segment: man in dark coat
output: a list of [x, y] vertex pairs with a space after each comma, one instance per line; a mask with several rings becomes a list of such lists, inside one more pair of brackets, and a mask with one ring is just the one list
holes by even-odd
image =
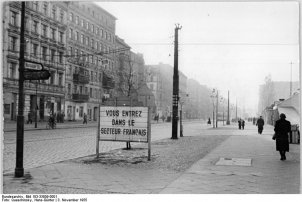
[[245, 124], [245, 122], [242, 118], [242, 124], [241, 122], [242, 130], [244, 130]]
[[238, 123], [239, 131], [241, 128], [241, 118], [240, 120], [239, 118]]
[[263, 121], [262, 116], [260, 116], [260, 117], [257, 121], [256, 126], [258, 126], [258, 134], [262, 134], [264, 123], [264, 119]]
[[285, 120], [286, 118], [285, 114], [281, 113], [280, 115], [280, 119], [276, 121], [275, 128], [274, 127], [276, 142], [276, 150], [280, 152], [281, 158], [280, 160], [286, 160], [286, 156], [285, 155], [286, 151], [289, 152], [289, 147], [288, 134], [291, 130], [291, 124], [289, 121]]

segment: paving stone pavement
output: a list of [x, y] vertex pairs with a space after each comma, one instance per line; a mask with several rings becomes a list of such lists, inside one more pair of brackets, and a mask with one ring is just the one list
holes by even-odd
[[[227, 140], [202, 159], [196, 163], [182, 175], [159, 193], [165, 194], [225, 194], [296, 194], [300, 193], [300, 145], [290, 144], [290, 153], [287, 153], [287, 161], [280, 161], [279, 153], [275, 149], [275, 143], [269, 134], [263, 135], [253, 134], [248, 130], [244, 130], [242, 136], [232, 136]], [[220, 165], [215, 165], [220, 158], [239, 158], [252, 159], [252, 166]]]

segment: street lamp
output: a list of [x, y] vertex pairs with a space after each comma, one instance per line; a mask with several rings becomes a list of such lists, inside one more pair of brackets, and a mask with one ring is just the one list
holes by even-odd
[[35, 128], [37, 128], [37, 118], [38, 104], [38, 100], [37, 91], [39, 80], [37, 80], [36, 83], [36, 99], [35, 114]]
[[[216, 89], [213, 89], [212, 91], [212, 95], [210, 97], [212, 98], [213, 104], [213, 128], [215, 128], [215, 103], [214, 101], [216, 97], [218, 101], [218, 98], [218, 90], [216, 93]], [[217, 108], [216, 110], [216, 128], [217, 126]], [[218, 108], [218, 102], [217, 103], [216, 107]]]

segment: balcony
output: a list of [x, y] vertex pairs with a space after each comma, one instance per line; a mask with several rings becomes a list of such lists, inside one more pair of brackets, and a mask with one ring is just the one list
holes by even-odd
[[89, 76], [86, 76], [82, 74], [77, 73], [79, 74], [73, 74], [73, 79], [74, 83], [84, 84], [88, 84], [89, 82]]
[[87, 102], [89, 99], [89, 95], [83, 94], [72, 94], [72, 98], [74, 102]]

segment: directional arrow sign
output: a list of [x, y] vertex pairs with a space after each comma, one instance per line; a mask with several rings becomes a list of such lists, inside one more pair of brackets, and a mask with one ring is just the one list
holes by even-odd
[[50, 74], [48, 70], [25, 70], [24, 73], [24, 79], [27, 80], [48, 80], [50, 76]]

